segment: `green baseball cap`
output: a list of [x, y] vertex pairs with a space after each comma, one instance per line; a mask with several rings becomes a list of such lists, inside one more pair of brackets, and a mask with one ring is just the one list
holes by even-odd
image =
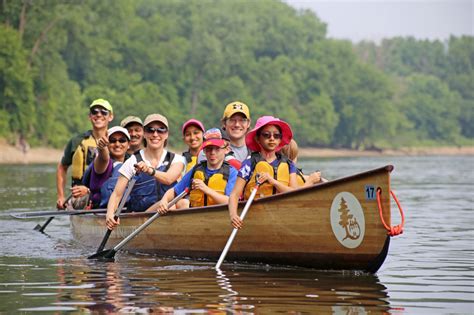
[[95, 100], [91, 103], [90, 108], [91, 108], [95, 106], [100, 106], [108, 110], [112, 113], [113, 113], [113, 109], [111, 105], [107, 100], [100, 98]]

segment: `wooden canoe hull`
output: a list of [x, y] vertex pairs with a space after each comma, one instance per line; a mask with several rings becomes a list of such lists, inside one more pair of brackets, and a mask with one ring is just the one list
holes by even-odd
[[[245, 219], [244, 228], [239, 231], [225, 261], [241, 261], [298, 266], [322, 269], [362, 270], [372, 272], [377, 271], [382, 264], [387, 254], [390, 240], [380, 218], [377, 202], [372, 189], [382, 189], [381, 200], [385, 222], [390, 225], [390, 173], [394, 168], [391, 165], [307, 188], [263, 198], [254, 201]], [[223, 249], [232, 230], [230, 223], [227, 206], [213, 206], [173, 212], [159, 218], [126, 245], [127, 251], [217, 260]], [[105, 232], [105, 217], [101, 215], [79, 215], [71, 217], [71, 227], [73, 236], [80, 242], [93, 248], [97, 247]], [[132, 232], [152, 215], [147, 213], [132, 213], [121, 216], [121, 224], [111, 235], [107, 248], [111, 248]], [[240, 204], [241, 211], [244, 203]]]

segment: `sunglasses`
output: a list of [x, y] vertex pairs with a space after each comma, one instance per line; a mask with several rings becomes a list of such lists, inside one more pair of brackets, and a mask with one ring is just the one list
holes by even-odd
[[90, 114], [95, 116], [96, 114], [97, 116], [100, 112], [103, 116], [107, 116], [109, 113], [110, 112], [106, 109], [97, 108], [93, 108], [91, 109], [90, 110]]
[[128, 140], [125, 138], [109, 138], [109, 143], [112, 144], [116, 143], [117, 142], [122, 143], [122, 144], [127, 142]]
[[159, 134], [164, 134], [169, 130], [165, 127], [160, 127], [156, 128], [152, 127], [145, 127], [145, 132], [153, 134], [156, 132]]
[[281, 133], [264, 132], [261, 132], [260, 134], [263, 138], [268, 139], [269, 139], [273, 136], [274, 139], [282, 139], [282, 137], [283, 137]]

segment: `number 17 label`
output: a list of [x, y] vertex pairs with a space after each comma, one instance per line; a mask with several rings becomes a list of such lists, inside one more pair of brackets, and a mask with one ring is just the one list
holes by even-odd
[[375, 200], [376, 198], [376, 191], [374, 186], [372, 185], [365, 185], [365, 194], [366, 200]]

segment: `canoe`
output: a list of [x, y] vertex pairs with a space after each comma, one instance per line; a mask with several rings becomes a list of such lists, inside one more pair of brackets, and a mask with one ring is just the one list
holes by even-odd
[[[328, 270], [359, 270], [374, 273], [380, 268], [388, 253], [390, 238], [380, 216], [376, 195], [377, 189], [381, 189], [380, 199], [383, 211], [382, 216], [387, 226], [391, 225], [390, 197], [390, 174], [393, 169], [392, 164], [382, 167], [309, 187], [254, 200], [244, 222], [244, 226], [238, 233], [226, 258], [227, 262], [246, 262], [297, 266]], [[201, 259], [217, 260], [222, 251], [232, 230], [226, 204], [171, 212], [160, 217], [128, 243], [125, 249], [130, 252]], [[106, 232], [104, 215], [97, 214], [70, 216], [72, 234], [75, 239], [83, 244], [96, 248]], [[147, 213], [128, 213], [121, 216], [121, 225], [113, 231], [106, 247], [111, 248], [145, 222], [153, 214]], [[245, 203], [238, 205], [241, 212]]]

